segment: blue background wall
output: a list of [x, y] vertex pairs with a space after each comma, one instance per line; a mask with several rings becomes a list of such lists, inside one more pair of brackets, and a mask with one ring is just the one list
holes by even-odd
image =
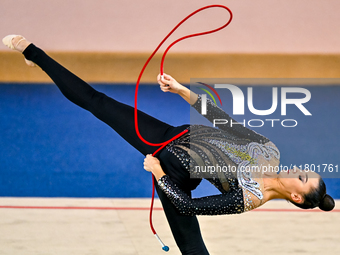
[[[143, 170], [143, 156], [120, 138], [112, 129], [95, 118], [89, 113], [66, 100], [56, 87], [46, 84], [35, 85], [21, 84], [0, 84], [0, 196], [74, 197], [149, 197], [151, 193], [151, 175]], [[296, 164], [339, 164], [339, 152], [338, 145], [340, 141], [338, 129], [340, 104], [338, 99], [340, 95], [340, 87], [308, 87], [313, 97], [307, 107], [314, 116], [302, 119], [297, 128], [287, 128], [266, 126], [255, 130], [265, 135], [275, 143], [281, 152], [281, 161], [283, 165]], [[190, 121], [189, 105], [177, 95], [161, 92], [158, 86], [146, 85], [140, 88], [138, 108], [172, 125], [181, 125]], [[95, 88], [122, 102], [133, 105], [135, 87], [128, 85], [94, 85]], [[271, 103], [260, 98], [270, 96], [270, 89], [257, 87], [256, 99], [259, 103], [254, 102], [256, 109], [268, 109]], [[340, 198], [339, 178], [326, 178], [328, 192], [335, 197]], [[198, 196], [208, 195], [217, 192], [208, 182], [204, 182], [193, 195]], [[293, 115], [289, 117], [301, 120], [301, 112], [290, 109]], [[274, 113], [272, 117], [282, 118]], [[248, 115], [247, 119], [255, 118]]]

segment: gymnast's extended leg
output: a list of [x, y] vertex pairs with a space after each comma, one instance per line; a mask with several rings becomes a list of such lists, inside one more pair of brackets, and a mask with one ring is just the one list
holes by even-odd
[[[129, 143], [144, 155], [153, 153], [157, 147], [147, 145], [139, 139], [136, 133], [134, 125], [134, 112], [133, 108], [117, 101], [94, 89], [85, 82], [52, 59], [40, 49], [31, 44], [23, 52], [25, 58], [32, 61], [42, 68], [58, 87], [65, 97], [77, 105], [89, 111], [95, 116], [110, 126], [122, 137]], [[170, 138], [185, 129], [185, 127], [174, 127], [158, 120], [140, 111], [138, 111], [138, 117], [141, 135], [148, 141], [156, 143], [163, 142], [166, 138]]]

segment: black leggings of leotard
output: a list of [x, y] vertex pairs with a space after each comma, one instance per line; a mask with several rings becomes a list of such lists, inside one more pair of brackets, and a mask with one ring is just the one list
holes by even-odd
[[[27, 47], [23, 53], [25, 58], [34, 62], [53, 80], [65, 97], [77, 105], [89, 111], [96, 117], [104, 122], [114, 129], [119, 135], [144, 155], [153, 153], [157, 147], [147, 145], [140, 140], [136, 134], [134, 126], [134, 109], [130, 106], [123, 104], [97, 91], [85, 82], [52, 59], [40, 49], [32, 44]], [[168, 221], [174, 237], [177, 244], [183, 254], [208, 254], [201, 235], [199, 225], [196, 216], [181, 216], [163, 192], [156, 187]], [[158, 120], [140, 111], [138, 111], [138, 117], [141, 135], [148, 141], [155, 143], [163, 142], [184, 130], [187, 126], [174, 127]], [[178, 171], [179, 163], [172, 162], [172, 164], [162, 165], [168, 175], [180, 186], [185, 188], [184, 182], [190, 182], [189, 175], [184, 171]], [[189, 194], [191, 188], [185, 190]]]

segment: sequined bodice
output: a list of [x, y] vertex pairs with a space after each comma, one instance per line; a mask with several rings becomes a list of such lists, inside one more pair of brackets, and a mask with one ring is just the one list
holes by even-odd
[[259, 167], [259, 165], [272, 158], [279, 159], [279, 153], [276, 147], [250, 141], [247, 139], [238, 138], [220, 130], [210, 127], [194, 125], [188, 128], [189, 132], [185, 135], [169, 144], [166, 149], [177, 157], [185, 168], [190, 172], [192, 178], [205, 178], [215, 186], [221, 193], [226, 194], [236, 190], [241, 189], [245, 195], [244, 208], [245, 212], [254, 208], [250, 193], [260, 200], [264, 198], [259, 184], [253, 178], [258, 177], [251, 171], [244, 171], [251, 167]]
[[[213, 205], [206, 201], [202, 206], [206, 207], [205, 211], [198, 211], [194, 214], [218, 214], [224, 213], [231, 214], [250, 210], [254, 208], [253, 198], [254, 196], [261, 201], [263, 198], [263, 194], [260, 188], [260, 184], [255, 181], [253, 172], [244, 170], [251, 167], [257, 167], [262, 164], [267, 165], [270, 160], [274, 160], [278, 161], [280, 154], [276, 147], [268, 139], [257, 133], [240, 125], [233, 129], [227, 128], [216, 128], [199, 125], [188, 126], [189, 132], [169, 144], [166, 149], [177, 157], [185, 169], [190, 172], [191, 178], [205, 178], [215, 186], [222, 194], [220, 198], [220, 205], [215, 199], [210, 198], [214, 205], [218, 207], [213, 213], [211, 210], [207, 213], [207, 209]], [[226, 113], [210, 101], [208, 101], [208, 111], [211, 115], [205, 116], [210, 120], [217, 118], [230, 118]], [[200, 97], [197, 103], [193, 107], [200, 110]], [[242, 206], [227, 205], [228, 201], [233, 204]], [[186, 204], [186, 208], [191, 207]]]

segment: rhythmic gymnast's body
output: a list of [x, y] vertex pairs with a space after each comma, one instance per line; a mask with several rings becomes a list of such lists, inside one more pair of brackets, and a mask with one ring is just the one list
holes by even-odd
[[[2, 39], [5, 45], [24, 54], [26, 63], [30, 66], [34, 63], [43, 69], [58, 87], [65, 97], [77, 105], [89, 111], [96, 117], [110, 126], [123, 138], [145, 156], [144, 165], [145, 170], [152, 172], [157, 181], [156, 188], [173, 235], [178, 246], [183, 254], [209, 254], [202, 239], [196, 215], [212, 215], [240, 213], [254, 209], [272, 199], [286, 199], [301, 208], [306, 209], [318, 207], [322, 210], [328, 211], [334, 208], [334, 199], [326, 194], [326, 188], [324, 182], [317, 173], [303, 171], [296, 168], [289, 171], [277, 173], [263, 173], [253, 176], [244, 172], [236, 171], [215, 172], [208, 176], [204, 176], [197, 172], [195, 166], [203, 167], [215, 165], [233, 167], [237, 170], [241, 167], [257, 165], [278, 166], [280, 154], [276, 146], [265, 137], [241, 125], [232, 128], [228, 127], [215, 128], [198, 125], [186, 125], [175, 127], [162, 122], [142, 112], [138, 112], [139, 125], [141, 129], [141, 134], [146, 140], [158, 143], [166, 141], [186, 129], [187, 133], [168, 144], [156, 157], [150, 156], [156, 149], [142, 142], [136, 134], [134, 123], [134, 108], [121, 103], [95, 90], [85, 82], [67, 70], [48, 56], [41, 50], [21, 36], [10, 35]], [[159, 74], [158, 79], [162, 91], [176, 93], [183, 97], [194, 109], [201, 110], [201, 98], [167, 74], [163, 78]], [[202, 178], [207, 178], [222, 194], [193, 199], [190, 192], [198, 186]], [[207, 118], [211, 120], [217, 117], [223, 119], [231, 118], [223, 111], [208, 100], [207, 107]]]

